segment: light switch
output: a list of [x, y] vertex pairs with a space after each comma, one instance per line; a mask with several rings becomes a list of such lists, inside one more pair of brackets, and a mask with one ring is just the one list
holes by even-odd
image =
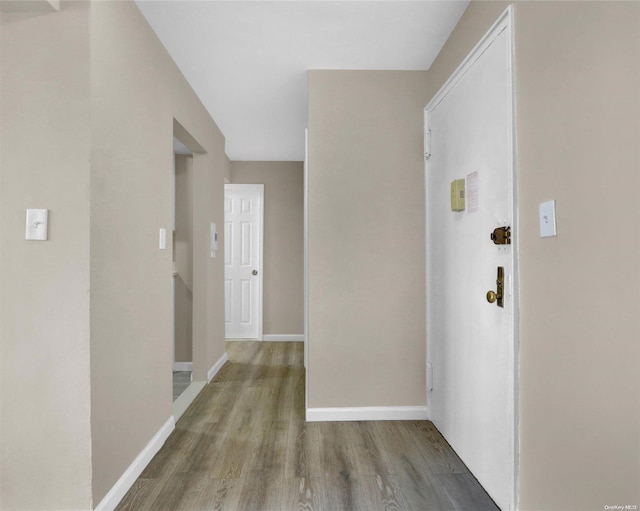
[[540, 204], [539, 208], [540, 236], [543, 237], [553, 237], [557, 235], [556, 228], [556, 200], [552, 200]]
[[48, 209], [27, 209], [26, 214], [26, 229], [25, 240], [34, 240], [43, 241], [48, 239]]
[[159, 231], [159, 249], [161, 250], [165, 250], [166, 248], [166, 229], [164, 228], [160, 228]]
[[210, 223], [210, 258], [216, 258], [216, 252], [218, 248], [218, 235], [216, 225], [215, 223]]

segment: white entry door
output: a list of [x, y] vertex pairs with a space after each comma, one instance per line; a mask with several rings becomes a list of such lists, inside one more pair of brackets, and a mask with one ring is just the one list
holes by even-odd
[[253, 339], [262, 340], [262, 254], [264, 185], [225, 184], [225, 323], [226, 339]]
[[[427, 180], [428, 267], [428, 394], [430, 414], [433, 422], [498, 505], [504, 511], [514, 509], [515, 489], [515, 408], [514, 393], [515, 301], [514, 244], [495, 244], [491, 237], [495, 228], [510, 227], [514, 237], [517, 233], [514, 224], [512, 71], [510, 9], [426, 108], [427, 148]], [[465, 210], [452, 212], [451, 183], [455, 180], [465, 180]], [[497, 292], [497, 268], [504, 269], [502, 299], [489, 304], [487, 291]]]

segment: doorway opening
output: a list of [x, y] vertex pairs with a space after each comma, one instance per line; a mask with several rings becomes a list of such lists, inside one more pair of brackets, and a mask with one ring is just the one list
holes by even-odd
[[202, 302], [207, 300], [207, 296], [202, 294], [202, 289], [198, 288], [203, 268], [197, 257], [195, 248], [201, 240], [202, 233], [197, 234], [198, 218], [195, 216], [199, 174], [206, 151], [198, 142], [175, 118], [173, 122], [174, 200], [174, 220], [172, 241], [173, 267], [173, 301], [174, 339], [172, 367], [173, 391], [173, 415], [175, 420], [179, 419], [205, 385], [204, 378], [194, 378], [193, 375], [203, 374], [203, 365], [207, 364], [203, 337], [194, 335], [202, 324], [202, 316], [193, 313], [201, 309]]
[[193, 213], [193, 153], [175, 136], [173, 140], [174, 158], [174, 213], [173, 236], [173, 291], [174, 313], [173, 386], [173, 401], [175, 402], [189, 386], [192, 380], [193, 360], [192, 316], [193, 312], [193, 241], [192, 237]]

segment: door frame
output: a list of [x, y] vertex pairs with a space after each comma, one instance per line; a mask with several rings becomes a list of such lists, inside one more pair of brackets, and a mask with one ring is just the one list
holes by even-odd
[[425, 185], [425, 207], [426, 305], [427, 331], [426, 354], [426, 387], [428, 418], [433, 419], [428, 405], [431, 379], [431, 343], [430, 339], [434, 339], [430, 314], [433, 292], [429, 277], [432, 257], [432, 244], [429, 177], [430, 137], [429, 113], [444, 99], [458, 82], [500, 34], [505, 31], [509, 39], [509, 73], [511, 77], [509, 85], [511, 109], [511, 122], [510, 137], [511, 157], [510, 162], [512, 205], [512, 227], [513, 235], [511, 260], [513, 270], [510, 285], [510, 293], [513, 299], [513, 314], [511, 322], [510, 372], [512, 376], [510, 383], [510, 391], [513, 401], [509, 416], [513, 427], [510, 442], [510, 454], [512, 465], [509, 506], [512, 511], [518, 508], [519, 454], [519, 275], [518, 253], [519, 255], [516, 149], [515, 83], [514, 66], [515, 53], [514, 34], [514, 5], [509, 5], [425, 107], [424, 114], [425, 167], [424, 171]]
[[304, 346], [303, 360], [305, 371], [305, 416], [308, 409], [309, 369], [308, 370], [309, 356], [309, 231], [309, 151], [309, 140], [308, 127], [304, 129], [305, 144], [305, 148], [303, 168], [303, 221], [304, 225], [303, 236], [303, 241], [304, 245], [303, 252], [304, 262], [303, 266], [304, 270]]
[[[259, 305], [255, 308], [258, 319], [258, 331], [256, 340], [263, 341], [263, 306], [264, 302], [263, 271], [264, 232], [264, 184], [248, 184], [224, 183], [225, 199], [226, 201], [226, 192], [228, 188], [257, 192], [259, 197], [258, 214], [259, 212], [258, 227], [258, 292]], [[226, 265], [226, 253], [225, 255], [225, 267]], [[224, 228], [221, 230], [224, 232]]]

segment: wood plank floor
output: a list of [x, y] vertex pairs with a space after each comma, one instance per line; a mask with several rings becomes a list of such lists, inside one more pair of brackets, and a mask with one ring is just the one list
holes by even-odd
[[175, 430], [120, 503], [118, 511], [228, 510], [233, 511], [356, 511], [498, 510], [496, 506], [432, 424], [427, 421], [400, 421], [304, 423], [304, 376], [302, 343], [233, 341], [227, 343], [228, 361], [215, 378], [202, 392], [178, 422]]

